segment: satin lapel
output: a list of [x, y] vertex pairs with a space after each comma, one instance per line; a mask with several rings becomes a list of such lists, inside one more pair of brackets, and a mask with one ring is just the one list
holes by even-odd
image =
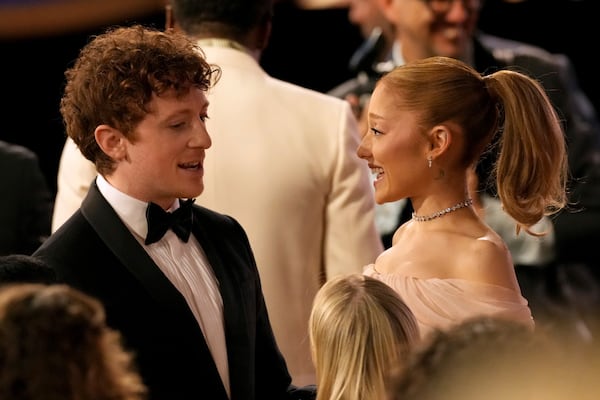
[[[232, 322], [227, 320], [227, 316], [231, 314], [225, 310], [229, 310], [234, 301], [234, 296], [235, 284], [232, 280], [231, 274], [228, 273], [214, 241], [209, 235], [206, 226], [202, 226], [202, 216], [200, 211], [194, 206], [194, 214], [195, 216], [192, 231], [205, 253], [212, 269], [219, 284], [219, 290], [223, 300], [226, 322]], [[224, 236], [216, 232], [217, 227], [212, 226], [211, 229], [216, 231], [210, 231], [220, 237]]]
[[241, 294], [243, 290], [243, 283], [236, 273], [243, 273], [240, 269], [244, 266], [236, 265], [232, 267], [225, 264], [223, 258], [220, 254], [232, 250], [228, 248], [219, 248], [219, 243], [212, 238], [216, 237], [222, 240], [227, 238], [226, 234], [220, 231], [220, 227], [215, 224], [212, 224], [203, 217], [201, 209], [194, 205], [194, 223], [192, 232], [202, 247], [210, 264], [219, 284], [219, 289], [223, 303], [223, 314], [230, 375], [230, 384], [232, 393], [240, 391], [242, 393], [248, 389], [246, 383], [248, 373], [254, 373], [248, 370], [248, 352], [252, 350], [248, 349], [248, 331], [249, 327], [248, 316], [243, 312], [246, 308], [244, 304], [245, 295]]
[[84, 216], [105, 243], [121, 262], [140, 282], [146, 288], [148, 292], [159, 304], [171, 308], [171, 312], [182, 314], [183, 309], [185, 313], [185, 318], [193, 317], [185, 300], [178, 291], [165, 276], [160, 269], [133, 236], [98, 190], [97, 186], [94, 182], [82, 204], [81, 209]]

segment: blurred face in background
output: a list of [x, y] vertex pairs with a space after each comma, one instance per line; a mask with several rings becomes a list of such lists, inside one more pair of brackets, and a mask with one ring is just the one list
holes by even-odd
[[443, 56], [466, 60], [471, 40], [475, 30], [482, 0], [377, 0], [383, 13], [394, 24], [396, 31], [396, 39], [400, 41], [402, 48], [402, 54], [406, 62], [433, 56]]

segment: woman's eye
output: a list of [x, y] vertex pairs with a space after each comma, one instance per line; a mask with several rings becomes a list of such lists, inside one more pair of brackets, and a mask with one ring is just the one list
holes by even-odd
[[371, 132], [372, 131], [374, 136], [377, 136], [381, 134], [381, 131], [378, 130], [374, 128], [371, 128]]

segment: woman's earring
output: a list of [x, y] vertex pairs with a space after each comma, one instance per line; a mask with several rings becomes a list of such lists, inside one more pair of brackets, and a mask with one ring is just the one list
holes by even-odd
[[432, 157], [430, 156], [429, 155], [427, 159], [428, 165], [428, 167], [431, 168], [432, 166]]

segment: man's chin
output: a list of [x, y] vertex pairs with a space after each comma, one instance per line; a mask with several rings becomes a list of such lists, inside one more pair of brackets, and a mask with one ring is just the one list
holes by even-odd
[[184, 191], [182, 191], [180, 196], [177, 197], [181, 198], [187, 198], [185, 199], [195, 198], [201, 195], [204, 189], [204, 188], [203, 184], [201, 187], [192, 189], [188, 189]]

